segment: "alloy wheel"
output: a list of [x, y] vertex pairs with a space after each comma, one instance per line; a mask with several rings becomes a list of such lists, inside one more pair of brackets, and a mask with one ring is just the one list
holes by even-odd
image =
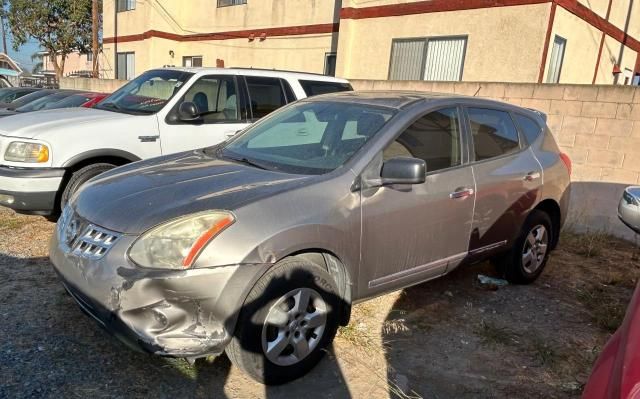
[[522, 255], [522, 264], [525, 271], [530, 274], [534, 274], [540, 267], [543, 263], [547, 252], [549, 241], [549, 235], [545, 226], [541, 225], [537, 225], [530, 231], [525, 240]]
[[273, 363], [280, 366], [291, 366], [301, 361], [314, 351], [321, 339], [325, 330], [327, 322], [327, 305], [318, 292], [310, 288], [300, 288], [291, 291], [280, 298], [269, 310], [262, 329], [262, 346], [265, 356]]

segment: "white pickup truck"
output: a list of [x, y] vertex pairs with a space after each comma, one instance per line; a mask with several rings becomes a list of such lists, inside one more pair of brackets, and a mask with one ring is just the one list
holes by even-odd
[[223, 141], [256, 120], [290, 102], [313, 95], [352, 90], [348, 81], [320, 75], [254, 69], [182, 68], [167, 68], [148, 71], [109, 96], [93, 109], [81, 108], [52, 110], [13, 116], [3, 119], [0, 125], [0, 205], [25, 213], [56, 216], [61, 208], [78, 188], [89, 179], [111, 168], [143, 159], [213, 145]]

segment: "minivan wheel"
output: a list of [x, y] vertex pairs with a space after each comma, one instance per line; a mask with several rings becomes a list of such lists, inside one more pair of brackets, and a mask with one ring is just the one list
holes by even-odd
[[76, 191], [85, 183], [92, 178], [111, 169], [115, 168], [115, 165], [108, 163], [96, 163], [84, 167], [74, 172], [71, 176], [60, 198], [60, 210], [64, 209], [64, 208]]
[[547, 262], [550, 250], [550, 244], [552, 241], [553, 233], [551, 220], [546, 213], [538, 210], [533, 210], [528, 217], [522, 229], [511, 250], [496, 261], [498, 266], [504, 273], [507, 280], [516, 284], [529, 284], [536, 280], [543, 270]]
[[322, 359], [326, 349], [334, 339], [339, 323], [340, 300], [337, 294], [338, 290], [332, 277], [322, 267], [294, 258], [288, 258], [278, 263], [259, 280], [249, 294], [240, 312], [234, 337], [226, 349], [227, 355], [234, 364], [257, 381], [271, 385], [282, 384], [296, 379], [306, 374]]

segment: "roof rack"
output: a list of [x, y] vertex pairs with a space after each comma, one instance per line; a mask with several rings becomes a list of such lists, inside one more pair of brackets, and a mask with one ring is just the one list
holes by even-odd
[[320, 76], [327, 77], [332, 77], [327, 75], [319, 73], [308, 72], [291, 70], [286, 70], [271, 68], [273, 69], [265, 68], [243, 67], [229, 67], [229, 69], [251, 70], [260, 71], [272, 71], [276, 72], [295, 73], [303, 74]]

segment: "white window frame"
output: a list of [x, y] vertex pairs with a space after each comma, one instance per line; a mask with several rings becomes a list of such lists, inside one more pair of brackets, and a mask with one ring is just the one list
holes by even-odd
[[136, 9], [136, 0], [115, 0], [116, 2], [116, 11], [119, 12], [123, 12], [132, 11]]
[[[116, 75], [116, 79], [120, 79], [120, 76], [122, 73], [119, 66], [119, 56], [125, 56], [125, 63], [124, 80], [131, 80], [135, 78], [135, 52], [118, 52], [116, 55], [116, 64], [117, 68]], [[128, 68], [130, 67], [129, 62], [129, 56], [133, 57], [132, 61], [131, 70]]]
[[388, 70], [388, 80], [392, 80], [392, 66], [394, 58], [394, 43], [399, 42], [415, 42], [424, 41], [424, 50], [422, 55], [420, 75], [420, 80], [425, 80], [427, 56], [429, 44], [429, 41], [440, 40], [451, 40], [460, 39], [464, 40], [464, 47], [461, 60], [460, 74], [457, 81], [462, 81], [464, 74], [466, 59], [466, 55], [469, 35], [447, 35], [445, 36], [417, 37], [405, 38], [396, 38], [392, 39], [391, 51]]
[[217, 7], [219, 8], [233, 6], [241, 5], [245, 5], [247, 4], [247, 0], [217, 0]]
[[[337, 52], [326, 52], [325, 54], [325, 58], [324, 75], [329, 76], [335, 76], [336, 71], [337, 67]], [[330, 70], [329, 63], [330, 58], [331, 58], [335, 59], [334, 70], [332, 71]]]
[[[563, 64], [567, 46], [567, 39], [559, 35], [555, 35], [552, 44], [551, 55], [550, 53], [547, 75], [546, 83], [551, 84], [558, 84], [562, 75]], [[560, 55], [559, 64], [557, 67], [557, 76], [554, 67], [554, 60], [557, 60], [557, 52], [556, 52], [559, 47], [555, 47], [558, 43], [562, 45], [562, 54]]]
[[[200, 59], [200, 64], [202, 67], [203, 63], [203, 56], [199, 55], [200, 56], [183, 56], [183, 61], [182, 63], [183, 67], [194, 67], [193, 64], [193, 60], [196, 59]], [[191, 63], [192, 64], [187, 66], [186, 63], [186, 62], [188, 59]]]

